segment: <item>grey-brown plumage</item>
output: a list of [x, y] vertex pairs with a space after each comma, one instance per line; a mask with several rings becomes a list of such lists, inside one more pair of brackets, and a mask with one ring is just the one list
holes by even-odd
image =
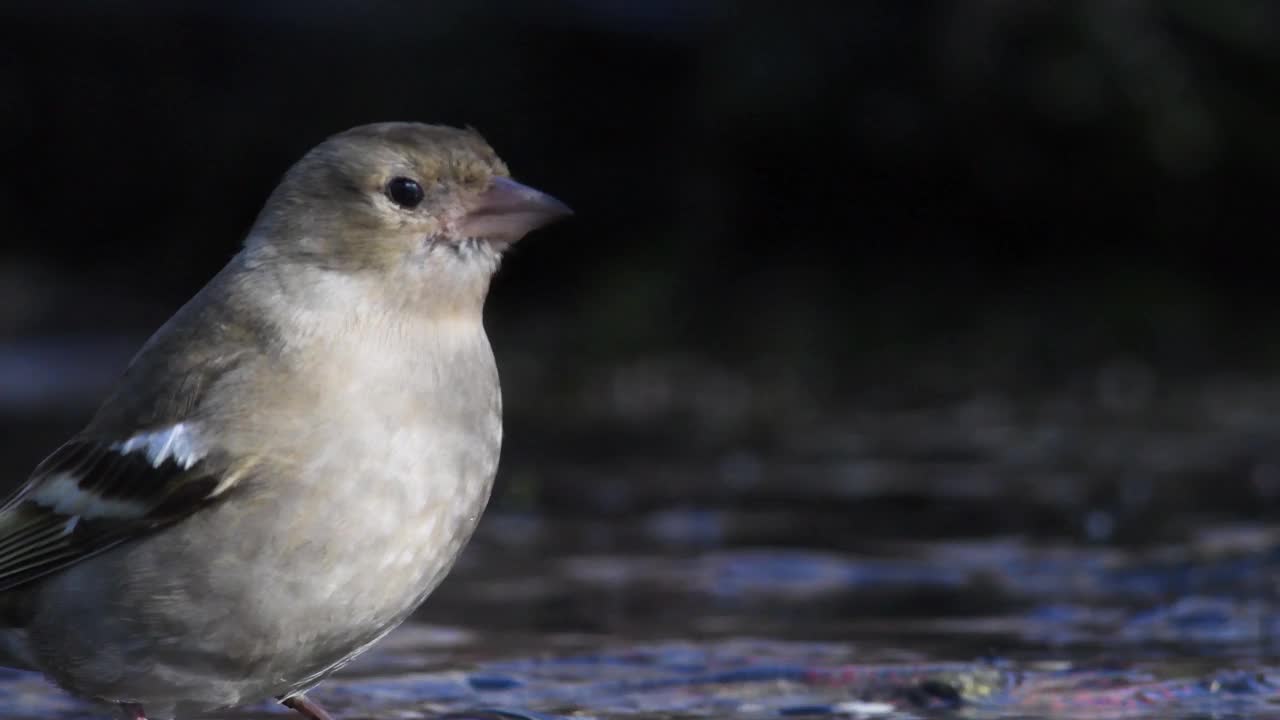
[[0, 513], [0, 662], [42, 671], [71, 693], [120, 707], [127, 717], [187, 715], [278, 696], [304, 712], [300, 694], [398, 625], [440, 581], [469, 537], [487, 500], [501, 445], [501, 403], [496, 367], [481, 321], [484, 297], [503, 250], [526, 232], [567, 212], [563, 204], [510, 180], [505, 166], [475, 132], [418, 124], [392, 123], [359, 127], [325, 141], [292, 167], [268, 201], [238, 256], [146, 343], [114, 391], [84, 430], [42, 464]]

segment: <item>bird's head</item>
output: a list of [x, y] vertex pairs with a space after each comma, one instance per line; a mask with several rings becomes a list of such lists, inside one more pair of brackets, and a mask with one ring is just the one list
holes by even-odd
[[290, 169], [269, 199], [247, 241], [248, 248], [286, 262], [299, 263], [334, 272], [373, 277], [452, 292], [483, 296], [503, 251], [527, 233], [571, 212], [562, 202], [511, 179], [506, 166], [476, 131], [413, 123], [382, 123], [357, 127], [326, 139]]

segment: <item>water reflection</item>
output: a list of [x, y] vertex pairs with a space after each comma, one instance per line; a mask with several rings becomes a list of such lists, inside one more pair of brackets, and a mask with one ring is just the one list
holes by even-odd
[[[695, 369], [614, 377], [611, 394], [566, 394], [562, 426], [530, 423], [538, 408], [515, 401], [500, 496], [456, 570], [412, 622], [316, 692], [346, 718], [615, 716], [856, 717], [1131, 717], [1274, 716], [1277, 609], [1280, 534], [1256, 511], [1275, 495], [1280, 384], [1235, 378], [1190, 385], [1171, 384], [1140, 367], [1122, 363], [1095, 373], [1083, 396], [1075, 386], [1016, 395], [946, 378], [949, 400], [930, 403], [864, 398], [859, 411], [714, 421], [683, 405], [669, 423], [635, 423], [622, 416], [640, 409], [664, 418], [685, 382], [700, 383]], [[96, 716], [30, 674], [0, 673], [0, 704], [6, 718], [72, 719]], [[21, 398], [9, 392], [10, 426], [27, 430], [1, 449], [16, 458], [56, 444], [71, 424], [59, 412], [34, 422]], [[224, 717], [281, 717], [266, 705]], [[703, 387], [735, 394], [737, 385], [721, 382]], [[515, 372], [514, 386], [538, 381]], [[633, 383], [664, 388], [636, 393]]]

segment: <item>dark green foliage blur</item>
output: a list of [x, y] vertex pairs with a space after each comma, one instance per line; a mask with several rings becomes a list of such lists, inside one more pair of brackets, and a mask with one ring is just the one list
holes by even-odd
[[[0, 337], [66, 362], [69, 375], [96, 378], [65, 398], [65, 379], [6, 403], [6, 388], [32, 389], [31, 365], [15, 359], [0, 392], [5, 417], [50, 413], [41, 443], [77, 425], [132, 347], [227, 260], [283, 169], [324, 136], [359, 123], [400, 118], [476, 126], [524, 181], [558, 195], [578, 211], [572, 221], [538, 233], [510, 255], [490, 301], [490, 326], [508, 390], [512, 466], [506, 503], [607, 505], [554, 487], [560, 476], [531, 462], [555, 449], [602, 466], [673, 449], [708, 462], [763, 462], [757, 454], [847, 459], [890, 456], [986, 458], [1019, 449], [1050, 468], [1099, 446], [1068, 431], [1116, 422], [1136, 432], [1186, 422], [1223, 430], [1200, 404], [1215, 387], [1252, 418], [1271, 414], [1270, 392], [1239, 390], [1231, 381], [1269, 383], [1280, 361], [1273, 224], [1280, 177], [1280, 5], [1262, 0], [878, 2], [638, 2], [451, 0], [413, 3], [249, 2], [178, 4], [134, 0], [120, 3], [0, 4]], [[898, 436], [862, 414], [885, 408], [942, 411], [937, 428], [970, 427], [989, 401], [1015, 425], [1041, 412], [1066, 444], [1041, 457], [1034, 440], [936, 439], [935, 427], [904, 424]], [[1264, 421], [1203, 465], [1230, 507], [1254, 505], [1274, 429]], [[1148, 457], [1118, 452], [1116, 464], [1072, 478], [1106, 506]], [[706, 503], [742, 496], [729, 480], [707, 478]], [[14, 439], [16, 458], [34, 462], [47, 445]], [[1049, 482], [1030, 472], [992, 492]], [[96, 340], [49, 349], [47, 337]], [[863, 482], [851, 475], [826, 497]]]

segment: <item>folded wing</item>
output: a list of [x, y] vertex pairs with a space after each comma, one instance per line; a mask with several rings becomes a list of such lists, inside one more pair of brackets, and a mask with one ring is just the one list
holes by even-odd
[[178, 423], [116, 440], [77, 438], [65, 444], [36, 469], [29, 481], [0, 506], [0, 592], [9, 590], [186, 517], [224, 493], [236, 479], [214, 460], [215, 453], [203, 443], [198, 427], [185, 423]]

